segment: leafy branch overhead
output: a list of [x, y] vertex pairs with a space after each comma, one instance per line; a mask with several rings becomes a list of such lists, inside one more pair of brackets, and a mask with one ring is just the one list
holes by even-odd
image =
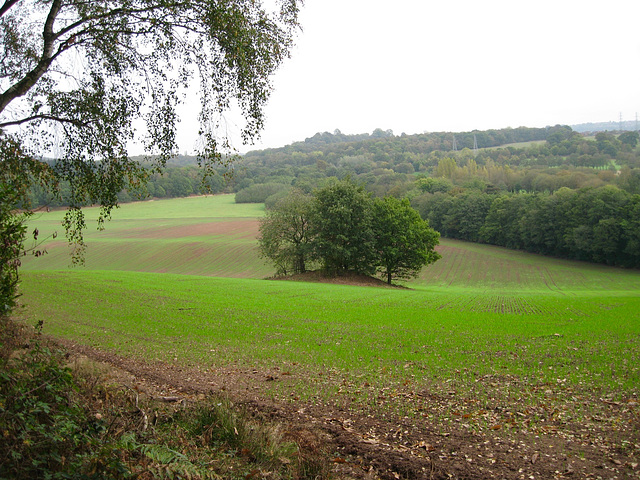
[[[147, 152], [159, 155], [157, 162], [161, 167], [177, 149], [175, 133], [177, 119], [176, 108], [185, 90], [195, 82], [200, 83], [201, 158], [205, 164], [221, 160], [221, 151], [230, 147], [228, 138], [217, 138], [220, 115], [231, 108], [236, 99], [246, 122], [241, 134], [246, 142], [256, 137], [264, 122], [262, 109], [271, 91], [270, 76], [288, 55], [297, 23], [298, 1], [284, 0], [278, 12], [269, 13], [257, 2], [234, 0], [159, 1], [154, 0], [81, 1], [73, 0], [7, 0], [0, 10], [1, 48], [0, 75], [0, 128], [20, 138], [34, 155], [42, 155], [55, 147], [59, 153], [59, 176], [70, 181], [79, 176], [73, 198], [77, 204], [89, 201], [111, 207], [115, 204], [114, 187], [123, 187], [126, 176], [140, 177], [139, 165], [127, 160], [127, 142], [135, 138], [134, 119], [146, 119], [144, 142]], [[114, 182], [112, 186], [99, 181], [98, 176], [106, 176]], [[9, 127], [23, 126], [18, 132]]]
[[[176, 126], [179, 121], [177, 108], [189, 92], [199, 91], [199, 160], [205, 179], [215, 173], [214, 166], [226, 163], [234, 152], [226, 130], [221, 128], [224, 114], [237, 108], [245, 119], [240, 131], [244, 143], [256, 138], [264, 124], [263, 108], [272, 90], [270, 77], [288, 56], [298, 25], [299, 0], [279, 0], [272, 10], [253, 0], [5, 0], [0, 6], [0, 184], [6, 186], [20, 179], [19, 192], [25, 192], [35, 184], [60, 197], [63, 192], [69, 209], [64, 225], [70, 242], [78, 247], [74, 259], [82, 260], [84, 217], [81, 207], [88, 204], [101, 205], [100, 225], [117, 205], [117, 194], [125, 188], [139, 186], [148, 176], [161, 170], [177, 151]], [[153, 155], [152, 169], [129, 157], [127, 148], [133, 141], [142, 145], [147, 155]], [[28, 207], [27, 195], [22, 193], [6, 208]], [[48, 156], [56, 158], [50, 161], [41, 160]]]

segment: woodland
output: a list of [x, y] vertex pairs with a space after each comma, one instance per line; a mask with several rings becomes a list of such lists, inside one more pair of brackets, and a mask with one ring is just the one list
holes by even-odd
[[[370, 134], [346, 135], [339, 131], [319, 133], [305, 140], [280, 148], [249, 152], [217, 170], [204, 181], [193, 157], [179, 156], [173, 159], [164, 173], [153, 173], [145, 191], [124, 190], [118, 195], [121, 203], [147, 196], [159, 198], [187, 196], [204, 192], [236, 192], [236, 202], [265, 202], [268, 209], [293, 188], [309, 193], [335, 179], [349, 178], [376, 197], [407, 198], [429, 225], [444, 237], [503, 246], [553, 256], [633, 268], [640, 267], [640, 151], [637, 131], [579, 132], [568, 126], [558, 125], [545, 128], [520, 128], [457, 133], [445, 132], [395, 136], [390, 130], [377, 129]], [[31, 192], [33, 204], [57, 205], [35, 189]]]

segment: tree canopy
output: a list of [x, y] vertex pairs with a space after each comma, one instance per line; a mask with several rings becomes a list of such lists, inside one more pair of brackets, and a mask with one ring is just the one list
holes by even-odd
[[312, 197], [296, 189], [292, 191], [285, 197], [277, 201], [273, 209], [269, 210], [260, 222], [260, 231], [259, 244], [262, 255], [272, 261], [276, 267], [278, 274], [299, 273], [305, 273], [310, 256], [311, 242], [311, 219]]
[[321, 260], [326, 271], [333, 273], [352, 271], [361, 274], [371, 274], [375, 272], [375, 261], [374, 234], [372, 228], [371, 196], [362, 187], [348, 180], [337, 181], [315, 192], [312, 218], [313, 250], [315, 257]]
[[411, 207], [408, 199], [399, 200], [393, 197], [375, 198], [373, 205], [373, 230], [375, 234], [375, 249], [378, 256], [377, 269], [386, 279], [390, 285], [393, 279], [408, 279], [416, 276], [424, 266], [432, 263], [442, 257], [433, 249], [439, 242], [439, 233], [429, 227], [428, 222], [422, 219], [417, 211]]
[[440, 256], [434, 249], [438, 243], [439, 237], [410, 205], [408, 200], [400, 200], [390, 197], [375, 199], [360, 186], [348, 179], [334, 182], [308, 195], [295, 188], [285, 197], [279, 200], [260, 222], [259, 244], [262, 255], [273, 262], [279, 274], [304, 273], [310, 264], [319, 265], [328, 274], [339, 275], [349, 272], [367, 275], [381, 273], [390, 285], [394, 279], [407, 279], [417, 275], [423, 267], [436, 261]]

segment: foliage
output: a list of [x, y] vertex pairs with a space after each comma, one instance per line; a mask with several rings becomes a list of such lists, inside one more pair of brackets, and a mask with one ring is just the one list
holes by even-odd
[[361, 187], [348, 180], [331, 183], [308, 196], [297, 189], [277, 202], [260, 222], [259, 246], [262, 256], [272, 261], [276, 267], [277, 274], [304, 273], [310, 260], [320, 262], [325, 272], [336, 276], [350, 272], [371, 275], [378, 271], [383, 273], [388, 283], [395, 279], [406, 279], [415, 276], [424, 266], [434, 262], [440, 257], [434, 250], [439, 237], [410, 205], [408, 200], [401, 201], [391, 197], [375, 200]]
[[268, 211], [264, 217], [260, 219], [260, 235], [258, 239], [260, 251], [262, 256], [271, 260], [276, 267], [277, 274], [300, 273], [306, 272], [311, 252], [311, 246], [310, 219], [312, 203], [312, 198], [298, 190], [293, 190], [285, 197], [276, 202], [274, 208]]
[[434, 249], [438, 242], [440, 234], [429, 227], [428, 222], [422, 219], [417, 211], [411, 207], [408, 199], [400, 200], [393, 197], [386, 197], [382, 199], [374, 199], [372, 221], [375, 234], [375, 249], [379, 256], [378, 269], [387, 280], [388, 285], [392, 283], [392, 279], [407, 279], [417, 276], [423, 267], [436, 261], [442, 257]]
[[6, 315], [15, 307], [18, 294], [18, 270], [22, 253], [22, 246], [25, 240], [27, 229], [24, 223], [25, 219], [25, 214], [14, 213], [12, 206], [16, 204], [15, 194], [8, 185], [0, 184], [0, 198], [4, 198], [0, 205], [0, 316]]
[[271, 196], [279, 193], [288, 190], [288, 186], [281, 183], [266, 183], [264, 184], [255, 184], [241, 190], [236, 193], [236, 203], [263, 203]]
[[314, 192], [313, 208], [311, 218], [313, 242], [313, 255], [321, 261], [325, 270], [333, 274], [351, 271], [362, 274], [374, 274], [377, 259], [374, 244], [374, 233], [372, 227], [372, 203], [371, 196], [360, 186], [348, 180], [333, 183]]
[[76, 387], [69, 369], [62, 366], [60, 352], [52, 351], [36, 340], [18, 360], [5, 359], [0, 367], [0, 432], [0, 478], [67, 478], [71, 479], [90, 478], [129, 478], [128, 468], [119, 456], [116, 445], [103, 442], [107, 425], [84, 410], [75, 393]]
[[638, 219], [640, 195], [629, 193], [612, 185], [595, 188], [587, 188], [575, 190], [564, 187], [553, 193], [526, 193], [492, 194], [480, 192], [464, 192], [454, 195], [426, 193], [413, 199], [413, 204], [424, 218], [445, 237], [477, 242], [481, 242], [548, 255], [633, 268], [640, 267], [640, 253], [638, 249], [640, 234]]
[[[244, 142], [252, 141], [264, 125], [263, 108], [271, 90], [270, 77], [288, 55], [297, 23], [298, 4], [297, 0], [282, 0], [276, 12], [266, 11], [260, 2], [238, 0], [177, 2], [160, 0], [118, 0], [96, 1], [62, 0], [7, 0], [0, 9], [1, 50], [0, 79], [0, 120], [1, 164], [10, 164], [11, 177], [22, 193], [32, 185], [40, 185], [69, 208], [63, 223], [69, 242], [77, 246], [72, 256], [75, 261], [82, 261], [84, 250], [83, 232], [85, 221], [81, 206], [100, 204], [99, 227], [108, 219], [122, 189], [136, 190], [152, 174], [160, 171], [176, 151], [177, 107], [192, 82], [200, 82], [200, 148], [198, 160], [207, 176], [215, 175], [215, 165], [226, 162], [233, 151], [228, 137], [219, 135], [220, 117], [236, 103], [246, 122], [241, 131]], [[127, 143], [141, 140], [146, 153], [155, 155], [151, 169], [127, 155]], [[143, 138], [136, 138], [134, 121], [144, 119]], [[50, 163], [40, 159], [51, 154], [57, 158]], [[6, 187], [6, 175], [0, 178]]]
[[[340, 132], [318, 134], [311, 138], [281, 148], [249, 152], [238, 162], [243, 168], [236, 170], [237, 187], [281, 179], [284, 183], [296, 185], [304, 182], [316, 187], [333, 177], [341, 179], [349, 176], [377, 196], [413, 197], [425, 191], [432, 193], [454, 189], [473, 189], [488, 192], [553, 192], [563, 187], [574, 188], [596, 187], [611, 184], [627, 189], [629, 185], [614, 173], [621, 167], [640, 173], [640, 150], [633, 145], [634, 132], [626, 132], [618, 136], [608, 133], [600, 135], [601, 141], [577, 133], [565, 125], [539, 129], [524, 128], [453, 133], [439, 132], [415, 135], [386, 136], [376, 139], [372, 134], [345, 135]], [[452, 140], [455, 136], [459, 150], [453, 150]], [[472, 151], [475, 136], [480, 148]], [[429, 184], [416, 181], [429, 180]]]
[[[8, 314], [15, 305], [18, 294], [18, 270], [21, 264], [21, 257], [26, 254], [25, 243], [27, 236], [26, 222], [30, 215], [29, 207], [28, 186], [24, 180], [23, 175], [28, 175], [35, 184], [44, 185], [48, 184], [51, 178], [51, 173], [49, 167], [36, 161], [24, 154], [19, 144], [11, 139], [0, 136], [0, 316]], [[33, 232], [34, 241], [38, 239], [38, 229]], [[31, 248], [31, 252], [40, 256], [41, 252]]]
[[639, 132], [635, 131], [627, 131], [622, 133], [618, 136], [618, 140], [624, 145], [627, 145], [632, 148], [635, 148], [640, 140], [640, 136]]

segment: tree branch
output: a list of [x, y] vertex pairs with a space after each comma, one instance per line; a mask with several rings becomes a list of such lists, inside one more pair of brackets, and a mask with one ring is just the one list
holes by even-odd
[[19, 1], [20, 0], [6, 0], [4, 4], [0, 8], [0, 17], [1, 17]]
[[10, 126], [14, 126], [40, 119], [46, 120], [50, 120], [62, 123], [69, 123], [78, 126], [82, 127], [86, 127], [90, 124], [88, 122], [84, 122], [77, 120], [54, 116], [52, 115], [41, 114], [39, 115], [35, 115], [25, 118], [18, 120], [0, 123], [0, 128]]
[[0, 94], [0, 112], [2, 112], [11, 101], [27, 93], [46, 72], [50, 66], [54, 58], [53, 54], [53, 47], [56, 36], [53, 31], [53, 24], [61, 8], [61, 0], [53, 0], [51, 7], [44, 26], [43, 35], [44, 44], [42, 53], [37, 65], [18, 82], [9, 87], [4, 93]]

